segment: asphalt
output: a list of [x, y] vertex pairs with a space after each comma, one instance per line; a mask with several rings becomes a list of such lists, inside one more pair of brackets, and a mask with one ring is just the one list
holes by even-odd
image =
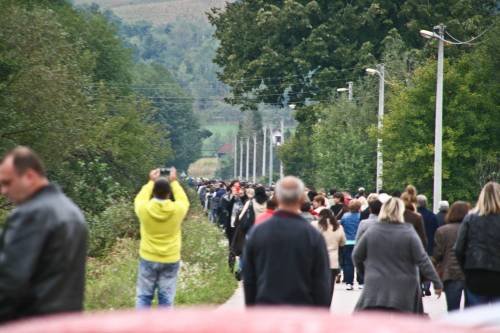
[[[352, 291], [346, 290], [345, 284], [336, 284], [331, 310], [333, 313], [352, 314], [357, 301], [360, 296], [362, 291], [356, 285]], [[424, 306], [424, 311], [429, 315], [431, 319], [438, 319], [446, 314], [446, 303], [444, 294], [438, 299], [436, 295], [428, 296], [423, 298]], [[244, 297], [242, 284], [240, 283], [233, 296], [224, 304], [219, 309], [244, 309]]]

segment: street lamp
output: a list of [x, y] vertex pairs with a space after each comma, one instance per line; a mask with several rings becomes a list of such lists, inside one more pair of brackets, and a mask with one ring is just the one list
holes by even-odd
[[353, 97], [353, 82], [351, 81], [348, 82], [348, 87], [346, 88], [336, 88], [337, 92], [348, 92], [348, 100], [351, 101], [352, 101]]
[[442, 193], [442, 120], [443, 116], [442, 112], [443, 104], [443, 75], [444, 53], [444, 42], [445, 44], [444, 34], [445, 26], [441, 24], [433, 28], [438, 33], [425, 30], [420, 30], [420, 35], [427, 39], [438, 39], [438, 53], [437, 76], [436, 95], [435, 128], [435, 143], [434, 166], [433, 200], [433, 209], [436, 213], [439, 209], [439, 202], [441, 201]]
[[384, 64], [378, 64], [377, 69], [367, 68], [366, 73], [370, 75], [379, 75], [379, 94], [378, 117], [378, 127], [377, 150], [376, 177], [376, 192], [379, 193], [382, 188], [383, 184], [383, 162], [382, 139], [383, 120], [384, 112], [384, 99], [385, 77], [385, 71]]

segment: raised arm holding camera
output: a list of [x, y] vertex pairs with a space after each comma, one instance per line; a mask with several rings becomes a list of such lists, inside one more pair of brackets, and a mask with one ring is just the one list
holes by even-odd
[[[176, 289], [177, 275], [180, 265], [181, 239], [181, 225], [189, 209], [189, 201], [185, 192], [177, 180], [177, 172], [175, 168], [168, 169], [156, 169], [151, 171], [149, 175], [149, 181], [141, 190], [135, 199], [135, 212], [139, 219], [141, 239], [140, 246], [140, 260], [137, 285], [136, 308], [150, 308], [157, 288], [158, 290], [158, 306], [169, 307], [173, 306]], [[175, 201], [171, 200], [173, 195]]]

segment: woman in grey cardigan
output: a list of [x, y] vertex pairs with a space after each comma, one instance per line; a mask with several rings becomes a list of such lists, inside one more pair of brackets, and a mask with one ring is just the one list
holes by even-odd
[[420, 275], [434, 283], [435, 293], [440, 297], [442, 289], [442, 284], [419, 238], [412, 225], [404, 223], [403, 215], [405, 208], [404, 203], [398, 198], [390, 198], [382, 207], [379, 217], [380, 222], [373, 225], [364, 235], [356, 246], [353, 253], [353, 260], [356, 268], [365, 275], [365, 287], [356, 306], [356, 311], [367, 310], [383, 310], [412, 313], [423, 313], [420, 284]]

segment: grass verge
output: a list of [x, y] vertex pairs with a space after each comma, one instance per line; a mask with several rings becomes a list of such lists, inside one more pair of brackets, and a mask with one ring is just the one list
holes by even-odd
[[[227, 265], [227, 243], [223, 234], [218, 228], [207, 220], [198, 205], [194, 205], [183, 226], [182, 268], [179, 275], [176, 298], [175, 302], [177, 306], [203, 305], [214, 305], [223, 303], [232, 295], [237, 285], [236, 281], [229, 271]], [[139, 240], [125, 238], [119, 239], [111, 251], [106, 257], [97, 259], [89, 258], [87, 269], [86, 304], [86, 310], [108, 310], [128, 308], [134, 307], [136, 278], [137, 274]]]

